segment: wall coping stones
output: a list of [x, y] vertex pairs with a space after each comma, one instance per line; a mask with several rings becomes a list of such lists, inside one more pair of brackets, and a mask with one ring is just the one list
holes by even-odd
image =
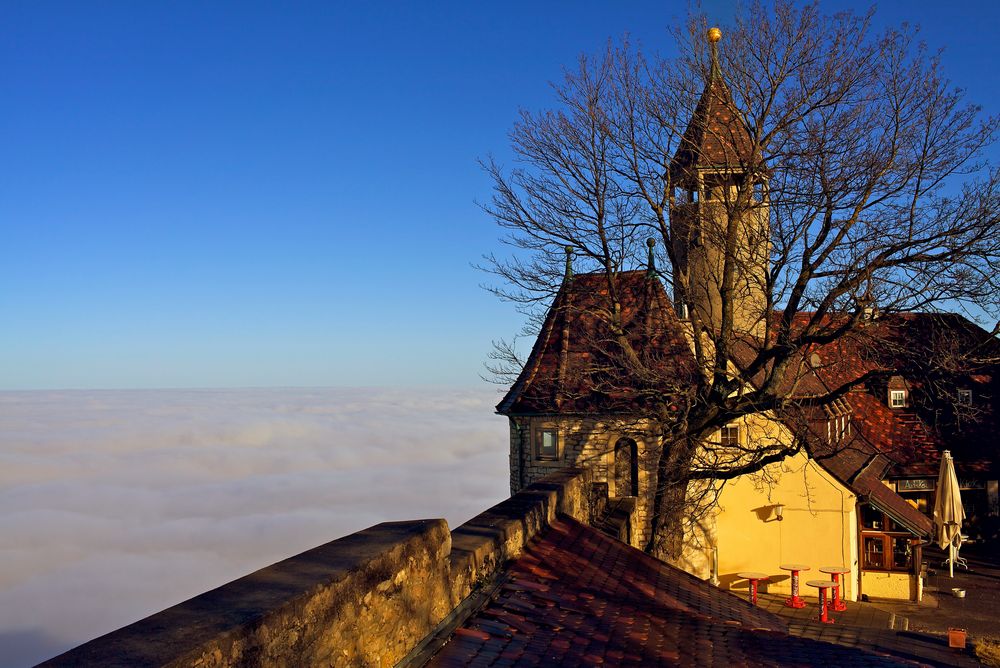
[[588, 469], [565, 468], [535, 483], [450, 531], [444, 519], [383, 523], [293, 556], [86, 643], [39, 665], [46, 667], [90, 665], [140, 668], [194, 666], [209, 668], [228, 666], [372, 665], [395, 664], [429, 635], [461, 602], [489, 584], [508, 561], [519, 556], [529, 541], [562, 514], [589, 524], [592, 475]]

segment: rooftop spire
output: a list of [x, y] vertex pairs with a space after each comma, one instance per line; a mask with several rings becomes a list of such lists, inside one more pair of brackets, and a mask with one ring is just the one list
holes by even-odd
[[706, 37], [710, 45], [711, 58], [710, 73], [710, 80], [721, 76], [721, 70], [718, 58], [718, 49], [717, 45], [722, 37], [722, 32], [720, 28], [716, 27], [712, 27], [707, 30]]
[[572, 259], [573, 251], [573, 247], [568, 245], [564, 248], [566, 256], [565, 281], [571, 281], [573, 277]]
[[656, 276], [654, 248], [657, 243], [653, 237], [648, 238], [646, 243], [648, 248], [648, 262], [647, 275], [650, 279]]
[[704, 169], [730, 171], [742, 169], [747, 165], [753, 164], [755, 152], [754, 143], [741, 113], [736, 106], [721, 69], [718, 46], [723, 32], [717, 27], [711, 27], [704, 34], [710, 47], [710, 66], [703, 91], [671, 163], [670, 169], [674, 184], [684, 187], [693, 188], [699, 186], [698, 171]]

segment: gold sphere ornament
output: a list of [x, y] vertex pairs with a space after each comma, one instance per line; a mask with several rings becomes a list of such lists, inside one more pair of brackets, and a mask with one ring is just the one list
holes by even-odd
[[716, 43], [720, 41], [722, 37], [722, 31], [717, 27], [713, 27], [707, 30], [707, 38], [710, 43]]

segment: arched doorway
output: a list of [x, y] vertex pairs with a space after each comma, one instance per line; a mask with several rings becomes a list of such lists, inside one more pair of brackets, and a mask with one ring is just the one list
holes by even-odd
[[628, 496], [638, 496], [638, 457], [636, 440], [628, 438], [619, 438], [615, 445], [614, 454], [614, 467], [615, 495], [619, 497]]

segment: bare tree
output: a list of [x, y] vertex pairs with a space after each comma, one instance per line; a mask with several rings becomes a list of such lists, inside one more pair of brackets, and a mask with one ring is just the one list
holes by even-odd
[[[751, 4], [736, 20], [718, 49], [705, 39], [706, 19], [695, 15], [675, 34], [679, 55], [672, 59], [649, 58], [627, 41], [607, 47], [598, 57], [584, 57], [555, 89], [557, 107], [540, 113], [524, 112], [510, 134], [517, 165], [511, 171], [491, 160], [483, 164], [496, 186], [491, 204], [484, 207], [507, 232], [505, 239], [515, 250], [508, 258], [488, 257], [488, 266], [501, 280], [495, 292], [522, 305], [536, 325], [564, 279], [564, 246], [574, 251], [577, 271], [601, 272], [604, 289], [599, 345], [608, 351], [600, 383], [648, 388], [635, 418], [658, 421], [665, 446], [655, 454], [657, 479], [652, 549], [664, 552], [692, 488], [755, 471], [798, 452], [804, 444], [757, 439], [737, 449], [711, 442], [720, 428], [743, 416], [772, 411], [805, 422], [811, 410], [833, 404], [865, 376], [814, 392], [802, 387], [804, 356], [811, 348], [850, 338], [878, 351], [880, 328], [871, 325], [873, 307], [881, 319], [900, 312], [969, 309], [981, 319], [997, 318], [1000, 247], [1000, 178], [982, 156], [996, 135], [997, 117], [987, 117], [942, 75], [938, 54], [929, 53], [907, 26], [876, 35], [869, 14], [824, 16], [816, 4], [801, 8], [780, 1], [773, 9]], [[660, 279], [675, 293], [677, 309], [689, 313], [697, 372], [681, 383], [662, 378], [662, 366], [636, 343], [642, 341], [622, 318], [621, 277], [626, 270], [645, 265], [646, 239], [656, 239]], [[692, 142], [692, 112], [711, 95], [724, 96], [738, 118], [727, 125], [694, 127], [701, 142]], [[518, 373], [520, 363], [512, 346], [501, 343], [494, 356], [493, 371]], [[711, 184], [689, 166], [711, 159]], [[713, 132], [715, 144], [738, 148], [700, 156]], [[690, 270], [697, 248], [709, 248], [700, 272]]]

